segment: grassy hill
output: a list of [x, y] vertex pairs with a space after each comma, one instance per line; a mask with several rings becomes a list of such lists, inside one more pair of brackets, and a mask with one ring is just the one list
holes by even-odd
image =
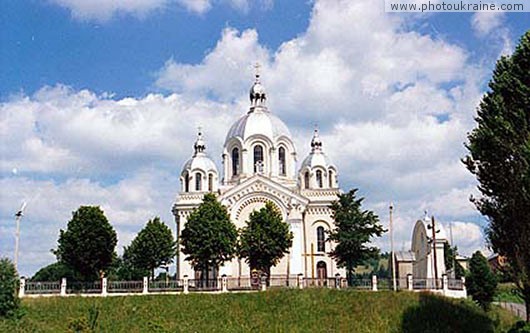
[[427, 294], [400, 292], [366, 292], [350, 290], [313, 289], [309, 290], [274, 290], [258, 293], [223, 294], [211, 295], [204, 294], [86, 298], [81, 297], [25, 299], [23, 303], [25, 315], [20, 319], [0, 319], [0, 332], [67, 332], [71, 331], [102, 332], [306, 332], [312, 331], [325, 332], [501, 332], [515, 321], [507, 312], [497, 309], [487, 315], [468, 301], [446, 299]]

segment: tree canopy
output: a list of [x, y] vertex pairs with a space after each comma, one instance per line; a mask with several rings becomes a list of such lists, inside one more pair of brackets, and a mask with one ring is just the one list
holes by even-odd
[[480, 306], [486, 310], [488, 310], [495, 294], [497, 283], [496, 275], [491, 271], [486, 258], [482, 255], [480, 251], [476, 251], [470, 260], [469, 267], [469, 273], [466, 279], [466, 285], [468, 293], [472, 296], [473, 300], [477, 302]]
[[148, 273], [154, 278], [154, 270], [162, 265], [167, 265], [171, 263], [176, 252], [176, 243], [174, 239], [173, 234], [169, 227], [161, 221], [158, 216], [153, 219], [148, 221], [144, 228], [138, 233], [129, 246], [124, 248], [123, 260], [129, 262], [134, 270]]
[[373, 237], [380, 237], [385, 231], [379, 223], [379, 217], [371, 211], [367, 210], [362, 210], [362, 203], [365, 198], [356, 198], [357, 189], [353, 189], [346, 193], [340, 194], [338, 200], [332, 203], [331, 208], [333, 212], [332, 216], [335, 221], [335, 228], [330, 231], [328, 240], [336, 243], [335, 247], [329, 254], [336, 260], [339, 267], [345, 267], [347, 272], [347, 278], [351, 281], [356, 266], [360, 265], [370, 259], [378, 257], [379, 249], [374, 246], [370, 246], [370, 242]]
[[81, 278], [86, 281], [95, 280], [99, 278], [101, 272], [104, 272], [111, 264], [115, 256], [115, 249], [117, 242], [117, 236], [115, 231], [105, 216], [103, 211], [98, 206], [81, 206], [77, 211], [73, 212], [72, 218], [68, 223], [66, 230], [60, 230], [60, 235], [58, 241], [58, 247], [55, 253], [58, 260], [79, 273]]
[[266, 273], [270, 278], [270, 268], [276, 265], [280, 260], [289, 250], [292, 245], [293, 236], [289, 229], [289, 225], [283, 221], [281, 214], [272, 202], [267, 202], [265, 206], [258, 211], [253, 211], [250, 216], [246, 226], [241, 230], [239, 254], [241, 258], [246, 258], [245, 260], [249, 265], [251, 269], [255, 269]]
[[182, 252], [187, 255], [185, 259], [189, 261], [192, 267], [197, 271], [203, 271], [216, 273], [220, 265], [227, 261], [231, 260], [236, 254], [237, 232], [235, 225], [231, 222], [228, 214], [226, 208], [220, 204], [214, 194], [209, 193], [204, 196], [203, 201], [190, 215], [182, 230], [180, 240], [182, 247]]
[[80, 279], [77, 272], [68, 266], [61, 262], [56, 262], [39, 269], [30, 280], [37, 282], [54, 282], [61, 281], [62, 278], [65, 278], [70, 281], [76, 281]]
[[476, 176], [479, 183], [480, 197], [472, 199], [478, 209], [489, 221], [487, 236], [494, 251], [506, 257], [513, 269], [514, 277], [525, 299], [527, 308], [527, 320], [530, 321], [530, 241], [530, 168], [530, 31], [526, 31], [512, 56], [504, 56], [498, 61], [489, 85], [489, 90], [484, 96], [478, 108], [477, 127], [469, 134], [467, 148], [469, 152], [464, 161], [469, 171]]
[[0, 317], [10, 317], [16, 315], [18, 309], [20, 305], [20, 300], [17, 295], [18, 290], [17, 290], [19, 282], [18, 274], [13, 263], [9, 259], [5, 258], [0, 258]]

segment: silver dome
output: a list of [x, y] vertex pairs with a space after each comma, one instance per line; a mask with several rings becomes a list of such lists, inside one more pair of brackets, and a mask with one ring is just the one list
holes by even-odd
[[217, 169], [215, 164], [206, 154], [202, 153], [203, 154], [198, 154], [187, 161], [184, 165], [182, 169], [182, 174], [187, 171], [187, 172], [191, 172], [195, 170], [201, 170], [207, 173], [210, 171], [214, 171], [217, 175]]
[[233, 137], [238, 137], [244, 141], [248, 138], [254, 135], [262, 135], [268, 138], [274, 143], [279, 137], [284, 136], [291, 138], [291, 134], [287, 126], [275, 115], [267, 111], [256, 108], [256, 109], [246, 114], [233, 124], [226, 137], [225, 146]]

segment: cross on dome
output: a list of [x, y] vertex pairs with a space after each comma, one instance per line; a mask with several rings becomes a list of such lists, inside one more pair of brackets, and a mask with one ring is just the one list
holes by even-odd
[[195, 152], [194, 156], [195, 156], [199, 153], [203, 153], [205, 151], [206, 147], [205, 142], [202, 135], [202, 128], [200, 125], [198, 128], [198, 133], [196, 141], [194, 145]]
[[[250, 90], [250, 97], [251, 107], [261, 106], [263, 107], [265, 106], [266, 98], [266, 94], [264, 86], [261, 84], [260, 79], [260, 69], [261, 67], [259, 63], [256, 63], [254, 67], [255, 69], [255, 81]], [[253, 111], [252, 108], [251, 111]]]
[[317, 126], [315, 125], [314, 133], [313, 137], [311, 141], [311, 146], [312, 150], [310, 151], [313, 153], [322, 151], [322, 142], [319, 136], [319, 131]]
[[259, 62], [256, 62], [255, 66], [254, 64], [255, 72], [255, 81], [256, 83], [260, 83], [260, 79], [259, 81], [260, 75], [260, 70], [261, 66]]

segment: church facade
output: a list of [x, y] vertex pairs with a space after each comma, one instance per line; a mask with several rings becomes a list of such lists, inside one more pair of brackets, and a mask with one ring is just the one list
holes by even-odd
[[[189, 215], [202, 201], [204, 194], [211, 192], [216, 194], [218, 199], [227, 209], [231, 220], [238, 229], [245, 226], [251, 212], [261, 209], [268, 202], [273, 203], [281, 213], [284, 220], [288, 224], [294, 237], [291, 249], [271, 271], [271, 275], [291, 276], [300, 274], [309, 278], [323, 278], [332, 277], [338, 273], [344, 276], [345, 270], [337, 268], [335, 261], [328, 254], [334, 244], [325, 241], [326, 231], [335, 227], [329, 205], [338, 198], [339, 190], [337, 169], [324, 152], [322, 142], [316, 129], [310, 142], [311, 150], [299, 166], [297, 152], [288, 127], [266, 106], [267, 95], [259, 77], [256, 73], [256, 79], [250, 90], [250, 106], [248, 112], [239, 118], [229, 129], [224, 143], [221, 173], [206, 152], [206, 143], [200, 130], [195, 143], [193, 156], [184, 164], [180, 175], [181, 189], [173, 206], [178, 236], [184, 228]], [[225, 274], [229, 277], [247, 277], [251, 274], [248, 265], [242, 260], [236, 258], [219, 268], [219, 275]], [[196, 274], [180, 250], [177, 256], [177, 278], [181, 278], [185, 275], [195, 278]]]

